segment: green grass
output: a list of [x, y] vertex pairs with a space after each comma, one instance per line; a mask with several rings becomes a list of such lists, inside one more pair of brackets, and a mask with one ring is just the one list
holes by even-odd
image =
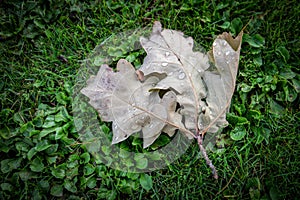
[[[299, 93], [300, 72], [299, 68], [300, 42], [299, 35], [300, 5], [295, 1], [187, 1], [177, 2], [169, 0], [165, 1], [82, 1], [72, 0], [58, 1], [54, 0], [45, 2], [36, 0], [27, 2], [2, 0], [0, 4], [0, 143], [1, 168], [0, 173], [0, 199], [16, 198], [21, 199], [92, 199], [101, 198], [120, 199], [124, 198], [139, 199], [300, 199], [299, 168], [300, 164], [299, 133], [300, 128]], [[78, 132], [74, 126], [72, 104], [72, 87], [76, 82], [76, 75], [82, 62], [92, 51], [99, 44], [112, 34], [152, 24], [155, 20], [159, 20], [167, 28], [180, 30], [191, 37], [208, 51], [212, 44], [213, 38], [225, 31], [235, 34], [244, 26], [244, 41], [242, 47], [237, 85], [228, 119], [230, 125], [223, 130], [221, 138], [218, 143], [222, 148], [208, 153], [218, 171], [220, 177], [217, 181], [212, 178], [210, 170], [201, 156], [197, 145], [193, 144], [181, 158], [164, 169], [148, 173], [151, 177], [145, 175], [125, 173], [112, 169], [98, 162], [80, 141]], [[232, 139], [236, 130], [242, 130], [247, 134], [238, 140]], [[102, 129], [110, 135], [109, 125], [101, 123]], [[152, 181], [153, 186], [149, 188], [142, 183]]]

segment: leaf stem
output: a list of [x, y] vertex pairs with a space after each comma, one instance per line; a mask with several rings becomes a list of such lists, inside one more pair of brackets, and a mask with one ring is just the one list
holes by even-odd
[[198, 134], [200, 135], [197, 135], [197, 139], [198, 145], [203, 156], [205, 160], [207, 165], [211, 168], [213, 176], [216, 179], [218, 179], [218, 176], [217, 171], [215, 167], [212, 163], [212, 162], [208, 157], [207, 153], [204, 147], [203, 146], [203, 139], [202, 135]]

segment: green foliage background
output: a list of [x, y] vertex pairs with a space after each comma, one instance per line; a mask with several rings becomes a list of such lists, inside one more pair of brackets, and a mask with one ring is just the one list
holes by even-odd
[[[299, 69], [300, 41], [299, 36], [300, 4], [295, 1], [235, 1], [231, 0], [221, 1], [192, 0], [184, 1], [159, 0], [155, 1], [120, 1], [34, 0], [30, 1], [2, 0], [0, 4], [0, 133], [0, 199], [56, 199], [122, 199], [126, 198], [135, 199], [267, 199], [300, 199], [299, 166], [299, 129], [299, 102], [300, 80]], [[165, 169], [143, 174], [126, 173], [112, 169], [95, 159], [78, 139], [79, 135], [74, 126], [72, 107], [72, 90], [81, 61], [89, 55], [94, 47], [114, 33], [145, 26], [151, 24], [155, 20], [161, 21], [164, 27], [183, 31], [208, 51], [212, 44], [213, 38], [224, 31], [228, 31], [235, 35], [245, 26], [236, 91], [233, 98], [230, 112], [227, 117], [230, 124], [221, 134], [217, 143], [217, 149], [209, 154], [218, 170], [220, 179], [213, 180], [209, 169], [200, 155], [196, 144], [192, 145], [186, 154]], [[102, 123], [102, 130], [110, 134], [109, 124]], [[146, 161], [139, 166], [146, 167]]]

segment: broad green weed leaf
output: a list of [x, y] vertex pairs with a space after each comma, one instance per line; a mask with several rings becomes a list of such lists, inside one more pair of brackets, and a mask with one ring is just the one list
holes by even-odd
[[151, 149], [154, 150], [155, 150], [169, 143], [170, 142], [170, 138], [169, 137], [165, 135], [161, 135], [151, 146]]
[[86, 181], [87, 187], [91, 189], [96, 187], [97, 183], [97, 181], [95, 177], [90, 177], [89, 179], [88, 177], [87, 183]]
[[42, 127], [42, 126], [44, 122], [43, 118], [39, 116], [36, 117], [32, 120], [34, 121], [32, 121], [35, 127]]
[[230, 26], [230, 22], [226, 21], [221, 25], [220, 24], [220, 28], [225, 29], [229, 28]]
[[44, 165], [42, 161], [38, 156], [37, 158], [36, 158], [32, 161], [30, 165], [30, 169], [34, 172], [42, 172], [44, 168]]
[[232, 20], [231, 23], [230, 29], [233, 35], [238, 35], [238, 33], [242, 30], [243, 26], [243, 24], [240, 18], [236, 18]]
[[19, 129], [12, 129], [8, 127], [5, 125], [4, 124], [4, 128], [1, 128], [0, 131], [0, 136], [4, 139], [8, 139], [13, 137], [16, 136], [16, 135], [19, 131]]
[[51, 146], [45, 150], [45, 154], [46, 153], [49, 155], [56, 153], [58, 149], [59, 145], [60, 144], [51, 144]]
[[281, 47], [276, 48], [276, 53], [282, 57], [283, 58], [285, 63], [289, 60], [290, 56], [289, 51], [283, 46], [279, 46]]
[[5, 191], [13, 192], [11, 191], [15, 188], [9, 183], [1, 183], [1, 185], [0, 185], [2, 190]]
[[52, 128], [44, 129], [39, 133], [39, 138], [45, 137], [46, 136], [51, 133], [56, 131], [57, 128], [55, 127], [50, 127]]
[[57, 156], [47, 156], [46, 159], [49, 164], [52, 164], [56, 162], [57, 158]]
[[22, 158], [16, 158], [12, 159], [6, 159], [1, 161], [1, 170], [3, 173], [7, 173], [11, 171], [20, 167], [22, 160]]
[[49, 144], [49, 141], [47, 140], [43, 140], [39, 142], [38, 142], [35, 148], [35, 150], [39, 152], [42, 151], [46, 150], [47, 149], [53, 145]]
[[122, 149], [120, 149], [119, 156], [122, 158], [128, 158], [130, 156], [130, 152], [126, 150]]
[[20, 151], [26, 151], [26, 153], [29, 149], [29, 145], [27, 143], [23, 142], [17, 142], [15, 145], [17, 150]]
[[18, 112], [14, 114], [13, 117], [14, 122], [19, 123], [17, 124], [23, 125], [25, 123], [24, 120], [23, 112]]
[[230, 132], [230, 136], [232, 140], [238, 141], [243, 139], [244, 138], [246, 134], [246, 130], [244, 126], [242, 124], [241, 126], [237, 126]]
[[63, 105], [67, 105], [70, 100], [68, 96], [63, 92], [60, 92], [56, 94], [56, 98], [57, 102]]
[[38, 181], [40, 182], [38, 183], [40, 187], [45, 188], [43, 189], [48, 189], [50, 185], [49, 182], [50, 181], [44, 180], [40, 180], [42, 181]]
[[137, 160], [136, 159], [136, 164], [137, 168], [141, 169], [145, 169], [148, 165], [148, 159], [146, 158], [142, 158]]
[[61, 185], [56, 185], [58, 184], [54, 185], [51, 187], [50, 194], [54, 196], [59, 197], [63, 196], [63, 186]]
[[252, 36], [251, 36], [247, 34], [245, 34], [243, 38], [243, 41], [248, 43], [251, 46], [256, 48], [260, 48], [264, 46], [265, 44], [265, 40], [261, 35], [257, 34], [256, 34]]
[[292, 69], [286, 68], [284, 70], [283, 68], [280, 72], [280, 76], [281, 76], [286, 79], [292, 79], [296, 77], [296, 73], [291, 70]]
[[140, 183], [143, 188], [144, 189], [148, 191], [152, 189], [153, 186], [152, 177], [147, 174], [141, 174], [140, 179]]
[[296, 79], [292, 79], [293, 86], [297, 93], [300, 93], [300, 81]]
[[66, 179], [64, 182], [64, 188], [73, 193], [77, 192], [77, 188], [75, 184], [74, 184], [72, 180]]
[[50, 116], [46, 116], [48, 117], [46, 118], [42, 127], [46, 129], [49, 128], [56, 126], [57, 123], [55, 121], [55, 116], [53, 115], [48, 115]]
[[84, 164], [88, 163], [90, 160], [90, 154], [87, 152], [86, 152], [82, 154], [81, 153], [80, 157], [83, 161]]
[[32, 122], [27, 122], [29, 123], [23, 124], [20, 128], [20, 132], [24, 134], [25, 135], [29, 135], [31, 131], [35, 130], [34, 129], [34, 126]]
[[66, 166], [62, 165], [60, 165], [56, 167], [51, 169], [51, 174], [57, 178], [62, 179], [65, 177], [65, 172], [66, 174], [65, 169], [66, 171]]
[[232, 124], [234, 125], [239, 124], [245, 124], [249, 123], [247, 119], [248, 118], [238, 116], [233, 113], [228, 113], [227, 116], [227, 118], [231, 125]]
[[95, 168], [91, 163], [90, 165], [89, 163], [85, 165], [84, 168], [83, 172], [85, 176], [86, 175], [87, 176], [92, 174], [95, 170]]
[[61, 127], [57, 127], [55, 131], [56, 131], [55, 136], [55, 140], [59, 140], [60, 139], [66, 135], [64, 132], [63, 128]]
[[61, 109], [60, 112], [58, 112], [55, 116], [55, 122], [65, 122], [69, 121], [70, 117], [67, 112], [65, 108], [63, 109]]
[[32, 158], [37, 152], [35, 148], [36, 147], [31, 148], [27, 153], [27, 157], [30, 161]]

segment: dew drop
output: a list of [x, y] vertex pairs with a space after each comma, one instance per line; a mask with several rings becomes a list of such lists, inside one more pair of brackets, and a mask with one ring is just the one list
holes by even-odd
[[146, 49], [149, 51], [152, 50], [152, 47], [150, 47]]
[[190, 72], [189, 74], [190, 78], [192, 75]]
[[165, 56], [169, 56], [170, 54], [170, 52], [166, 52], [165, 55]]
[[173, 75], [173, 72], [171, 72], [167, 74], [170, 76]]
[[116, 138], [115, 136], [115, 140], [118, 140], [119, 139], [118, 135]]
[[227, 44], [227, 42], [225, 40], [223, 43], [223, 46], [226, 46]]
[[227, 56], [231, 53], [228, 51], [224, 54]]
[[221, 53], [220, 51], [216, 53], [218, 54], [216, 55], [219, 55], [220, 57]]
[[227, 64], [229, 64], [229, 61], [226, 61]]
[[213, 42], [213, 43], [214, 48], [217, 44], [216, 42]]
[[146, 65], [146, 69], [149, 69], [150, 65]]
[[200, 73], [201, 73], [201, 70], [199, 69], [196, 70]]
[[150, 124], [149, 128], [152, 128], [153, 126], [153, 124]]
[[184, 83], [179, 84], [182, 86], [184, 86]]
[[169, 63], [163, 62], [161, 65], [164, 67], [166, 67], [168, 64]]
[[186, 73], [182, 72], [178, 75], [178, 77], [180, 80], [184, 79], [186, 75], [184, 74]]

